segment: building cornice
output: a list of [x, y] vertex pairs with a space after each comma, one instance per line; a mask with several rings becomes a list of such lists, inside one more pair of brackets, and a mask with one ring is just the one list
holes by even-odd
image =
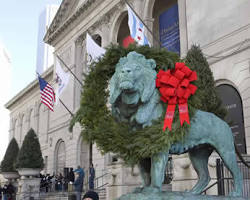
[[96, 0], [87, 0], [67, 19], [65, 21], [60, 27], [59, 24], [63, 14], [69, 5], [69, 2], [66, 0], [64, 0], [59, 9], [46, 34], [44, 38], [44, 41], [49, 44], [51, 45], [53, 40], [70, 25], [80, 17], [91, 5], [95, 3]]
[[[18, 103], [21, 98], [22, 98], [29, 92], [33, 89], [37, 87], [38, 89], [39, 85], [38, 80], [36, 79], [34, 80], [30, 83], [22, 90], [16, 95], [5, 104], [5, 108], [9, 109], [9, 111], [11, 107], [16, 103]], [[48, 79], [49, 76], [53, 75], [53, 69], [54, 67], [52, 66], [42, 74], [41, 77], [45, 79]]]

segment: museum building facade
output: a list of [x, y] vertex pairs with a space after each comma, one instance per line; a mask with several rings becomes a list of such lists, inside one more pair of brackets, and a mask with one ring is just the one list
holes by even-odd
[[[152, 46], [158, 46], [159, 39], [163, 46], [178, 53], [184, 58], [193, 43], [199, 45], [207, 59], [214, 76], [219, 94], [229, 113], [229, 120], [233, 121], [232, 129], [237, 144], [242, 154], [250, 154], [250, 25], [250, 2], [246, 0], [239, 1], [229, 0], [206, 0], [202, 1], [196, 0], [128, 0], [129, 3], [144, 22], [154, 34], [154, 36], [146, 29], [146, 34]], [[108, 184], [107, 199], [115, 197], [130, 190], [140, 183], [137, 169], [133, 170], [122, 166], [121, 161], [111, 154], [102, 155], [94, 144], [90, 145], [82, 140], [80, 124], [76, 124], [70, 133], [68, 129], [71, 118], [70, 114], [60, 102], [52, 112], [40, 102], [39, 80], [35, 80], [5, 104], [10, 111], [10, 128], [9, 132], [10, 138], [15, 137], [20, 147], [27, 131], [33, 127], [39, 139], [45, 164], [44, 173], [63, 173], [64, 169], [81, 165], [87, 172], [90, 161], [95, 165], [97, 177], [108, 174], [105, 180]], [[78, 79], [84, 82], [84, 74], [88, 73], [86, 46], [86, 33], [88, 32], [100, 46], [105, 47], [112, 43], [123, 45], [129, 35], [127, 7], [124, 0], [63, 0], [54, 19], [51, 24], [44, 38], [45, 42], [53, 46], [55, 50], [55, 54], [59, 56], [72, 71]], [[173, 173], [172, 190], [183, 190], [190, 189], [196, 182], [197, 176], [187, 155], [173, 156]], [[76, 113], [80, 106], [82, 87], [74, 76], [70, 75], [69, 84], [60, 98], [72, 113]], [[52, 66], [41, 75], [45, 80], [53, 85], [55, 84], [55, 70]], [[209, 161], [209, 169], [211, 173], [212, 183], [215, 179], [216, 154], [213, 154]], [[215, 193], [215, 189], [210, 191], [211, 195]], [[62, 65], [65, 71], [69, 70]]]

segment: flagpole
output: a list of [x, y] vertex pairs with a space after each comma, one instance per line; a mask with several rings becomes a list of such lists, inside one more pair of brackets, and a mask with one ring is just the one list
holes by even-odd
[[143, 21], [141, 18], [136, 12], [133, 8], [128, 2], [127, 0], [124, 0], [125, 2], [135, 14], [140, 20], [147, 29], [151, 34], [155, 40], [156, 40], [160, 47], [161, 47], [161, 43], [159, 39], [155, 37], [155, 36], [151, 30], [149, 28]]
[[59, 100], [64, 107], [71, 115], [71, 117], [75, 116], [73, 114], [67, 107], [59, 97]]
[[56, 56], [63, 64], [70, 72], [74, 77], [81, 85], [83, 88], [83, 84], [76, 76], [66, 64], [57, 54], [55, 54]]

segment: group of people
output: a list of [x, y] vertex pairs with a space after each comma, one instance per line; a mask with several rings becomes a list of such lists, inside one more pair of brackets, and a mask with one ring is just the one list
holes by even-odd
[[1, 197], [0, 199], [5, 200], [10, 200], [15, 199], [16, 188], [10, 183], [7, 184], [5, 184], [2, 188], [0, 185], [0, 197]]
[[63, 191], [67, 191], [67, 186], [69, 181], [68, 177], [64, 177], [61, 172], [57, 175], [52, 175], [48, 174], [44, 175], [40, 174], [41, 181], [40, 184], [40, 191], [42, 192], [46, 192]]
[[[40, 174], [41, 182], [40, 186], [40, 190], [41, 192], [45, 192], [64, 191], [75, 192], [76, 196], [76, 199], [79, 200], [81, 199], [81, 195], [83, 191], [83, 187], [85, 175], [85, 173], [84, 169], [79, 166], [74, 171], [73, 168], [70, 168], [70, 171], [66, 174], [65, 178], [60, 172], [58, 175], [52, 175], [48, 174], [44, 175]], [[91, 164], [89, 170], [89, 180], [88, 178], [89, 193], [86, 193], [86, 195], [93, 195], [95, 174], [95, 170], [93, 164]]]

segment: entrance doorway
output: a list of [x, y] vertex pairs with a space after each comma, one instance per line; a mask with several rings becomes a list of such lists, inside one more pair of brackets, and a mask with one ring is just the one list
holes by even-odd
[[241, 154], [246, 154], [246, 146], [245, 135], [244, 122], [242, 105], [242, 101], [240, 96], [236, 89], [230, 85], [226, 84], [223, 84], [216, 87], [218, 94], [222, 101], [223, 106], [227, 109], [228, 113], [226, 117], [226, 121], [229, 123], [234, 136], [235, 142]]

